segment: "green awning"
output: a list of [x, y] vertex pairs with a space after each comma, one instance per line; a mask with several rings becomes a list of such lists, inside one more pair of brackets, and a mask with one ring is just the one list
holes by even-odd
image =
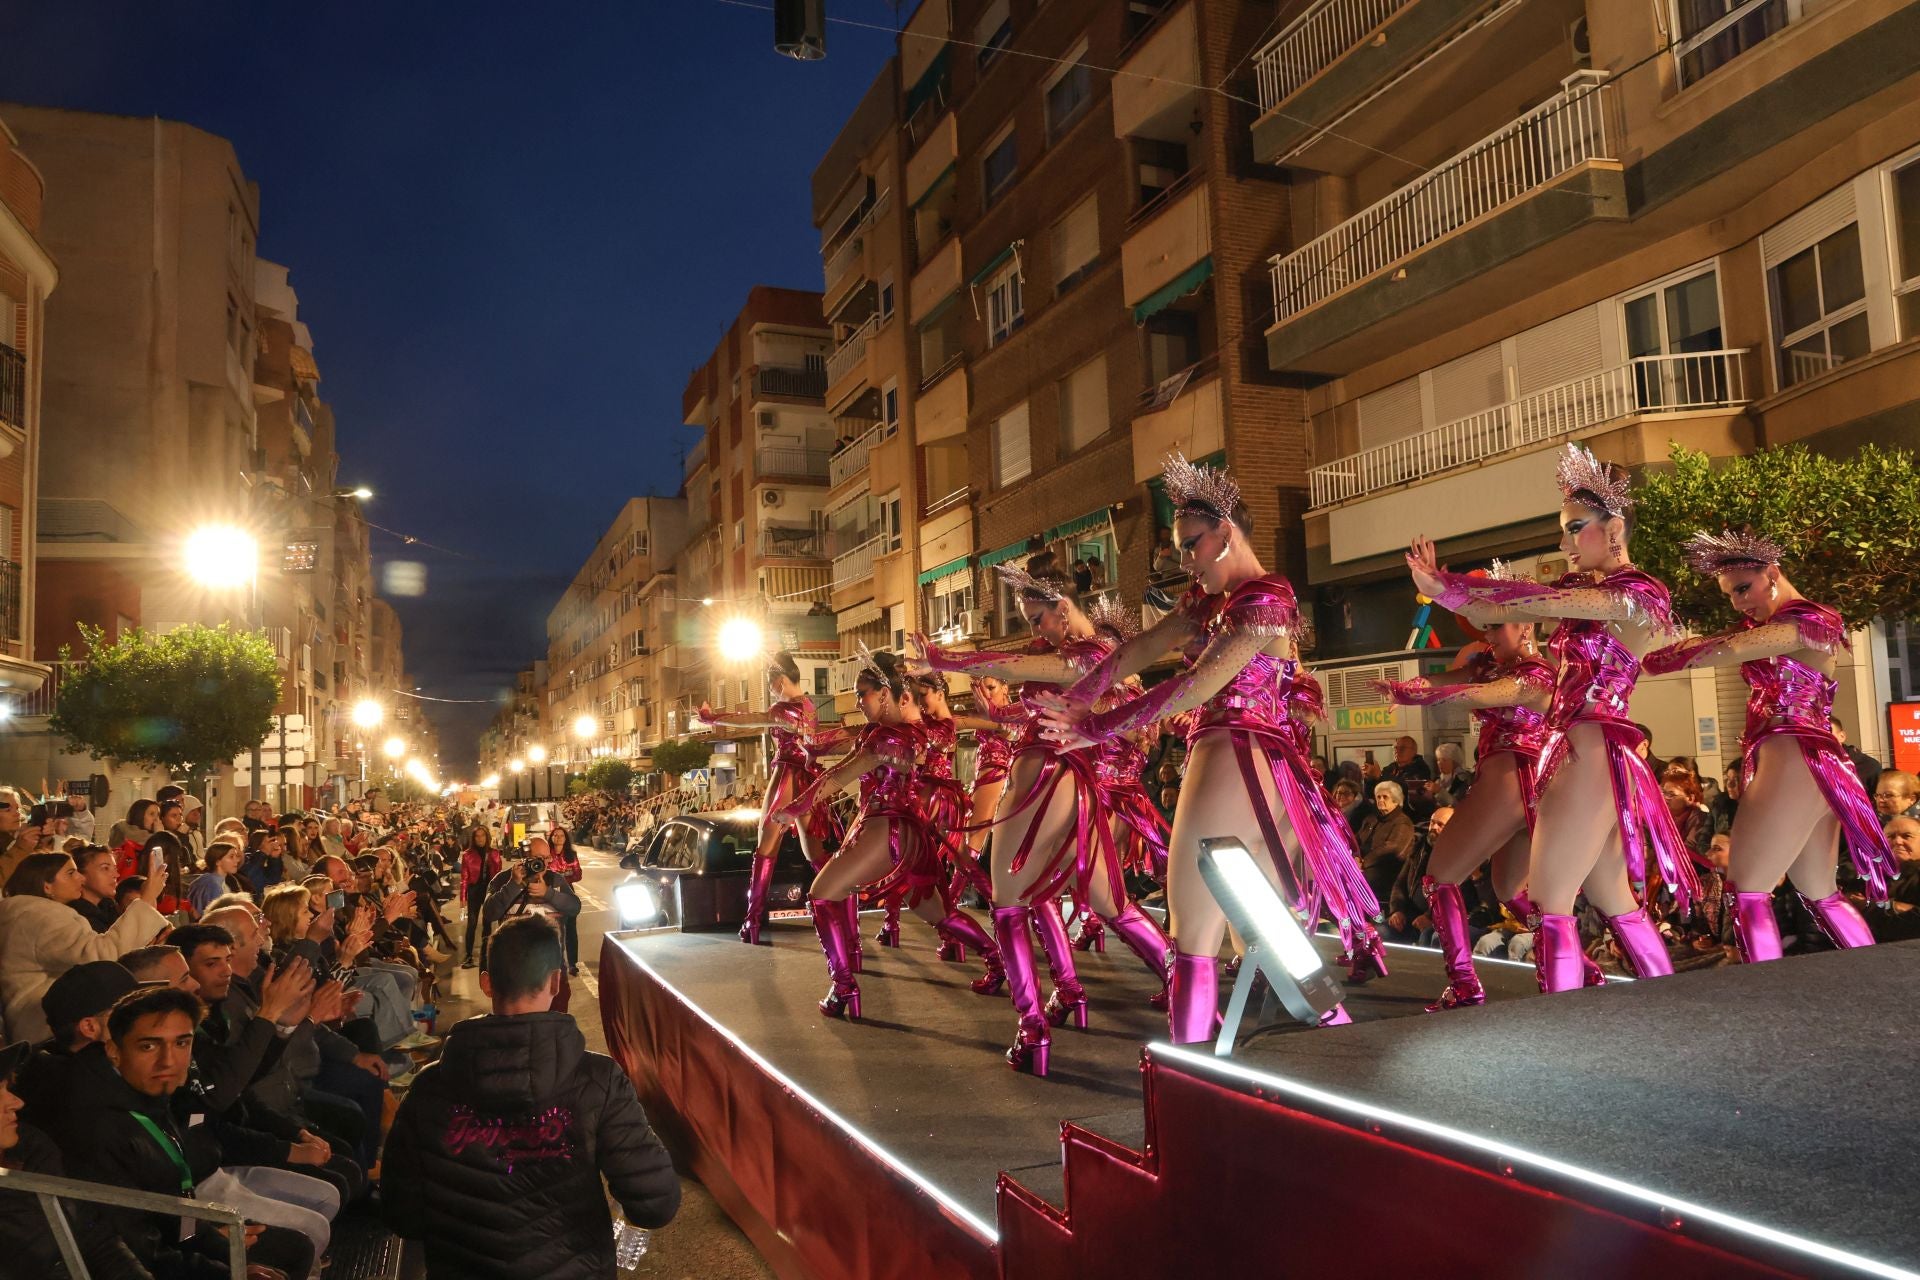
[[977, 286], [1002, 265], [1012, 258], [1017, 246], [1017, 242], [1010, 242], [1004, 249], [983, 267], [969, 280], [969, 286]]
[[916, 82], [908, 91], [905, 100], [905, 117], [910, 119], [921, 105], [935, 97], [943, 88], [943, 83], [948, 71], [948, 49], [943, 47]]
[[1044, 536], [1044, 541], [1051, 542], [1071, 537], [1086, 530], [1111, 523], [1111, 513], [1109, 507], [1103, 507], [1098, 510], [1049, 529]]
[[971, 557], [964, 555], [934, 568], [922, 571], [917, 577], [918, 585], [923, 587], [940, 578], [961, 570], [967, 567]]
[[980, 567], [988, 568], [1027, 553], [1030, 540], [1023, 539], [993, 551], [980, 555], [977, 561]]
[[1176, 301], [1200, 288], [1213, 274], [1213, 263], [1209, 255], [1133, 307], [1133, 321], [1138, 326]]
[[914, 322], [916, 329], [924, 329], [938, 321], [961, 297], [961, 291], [957, 287], [942, 300], [934, 305], [923, 315], [916, 316]]

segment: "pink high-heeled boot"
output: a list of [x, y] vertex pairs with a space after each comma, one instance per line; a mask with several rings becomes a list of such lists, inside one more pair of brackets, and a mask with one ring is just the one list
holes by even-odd
[[1041, 1008], [1034, 968], [1031, 908], [1022, 905], [994, 909], [994, 931], [1009, 985], [1011, 999], [1019, 1019], [1015, 1040], [1006, 1053], [1006, 1060], [1013, 1069], [1044, 1077], [1047, 1073], [1051, 1031]]
[[1088, 1003], [1084, 988], [1078, 980], [1072, 952], [1057, 900], [1039, 902], [1032, 910], [1033, 926], [1048, 964], [1053, 987], [1044, 1008], [1044, 1015], [1052, 1026], [1061, 1027], [1071, 1020], [1079, 1030], [1088, 1026]]
[[827, 1017], [859, 1019], [860, 1015], [860, 994], [849, 959], [850, 943], [846, 928], [846, 913], [842, 902], [814, 900], [811, 905], [813, 920], [826, 958], [832, 984], [828, 995], [819, 1002], [820, 1011]]
[[1425, 1007], [1427, 1012], [1437, 1012], [1463, 1006], [1475, 1006], [1485, 1004], [1486, 994], [1473, 965], [1464, 902], [1459, 885], [1437, 883], [1430, 875], [1422, 880], [1428, 903], [1428, 910], [1443, 956], [1449, 984], [1437, 1000]]

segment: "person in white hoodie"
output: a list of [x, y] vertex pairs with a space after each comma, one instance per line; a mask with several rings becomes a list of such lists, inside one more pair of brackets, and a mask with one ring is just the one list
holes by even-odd
[[114, 959], [155, 942], [170, 925], [156, 905], [168, 877], [148, 872], [140, 897], [130, 900], [122, 917], [104, 933], [97, 933], [70, 904], [81, 895], [84, 880], [70, 857], [62, 852], [26, 856], [7, 879], [4, 898], [0, 898], [0, 1002], [10, 1038], [37, 1042], [48, 1038], [50, 1030], [41, 1007], [42, 998], [55, 979], [77, 963]]

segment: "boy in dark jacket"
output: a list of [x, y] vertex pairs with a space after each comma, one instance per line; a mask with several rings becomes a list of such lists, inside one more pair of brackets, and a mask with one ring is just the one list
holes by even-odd
[[508, 920], [493, 936], [481, 981], [494, 1013], [457, 1024], [447, 1038], [440, 1061], [424, 1070], [398, 1110], [385, 1150], [382, 1207], [388, 1226], [402, 1236], [424, 1240], [429, 1280], [486, 1280], [537, 1276], [544, 1280], [598, 1280], [615, 1275], [612, 1226], [601, 1178], [632, 1224], [653, 1229], [669, 1223], [679, 1206], [680, 1186], [669, 1157], [650, 1129], [631, 1084], [610, 1058], [586, 1051], [584, 1038], [571, 1016], [549, 1011], [564, 979], [560, 933], [543, 917]]

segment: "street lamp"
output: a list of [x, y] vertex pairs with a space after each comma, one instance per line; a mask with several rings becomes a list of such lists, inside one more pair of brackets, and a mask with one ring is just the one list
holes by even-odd
[[373, 491], [365, 485], [350, 488], [334, 489], [332, 497], [351, 497], [363, 501], [370, 499], [374, 496]]
[[390, 760], [398, 759], [406, 752], [406, 741], [401, 737], [396, 735], [386, 739], [382, 746], [383, 754]]
[[357, 728], [370, 729], [378, 726], [384, 718], [384, 709], [378, 701], [369, 698], [357, 701], [353, 706], [351, 712], [351, 721]]
[[599, 729], [599, 722], [597, 718], [587, 713], [582, 713], [572, 721], [572, 729], [575, 736], [583, 740], [593, 737]]
[[547, 749], [543, 745], [533, 744], [527, 750], [526, 757], [529, 763], [536, 765], [544, 763], [548, 757]]
[[730, 663], [743, 663], [762, 654], [765, 641], [764, 633], [758, 623], [749, 618], [737, 617], [725, 621], [718, 630], [717, 643], [722, 659]]
[[254, 583], [257, 575], [259, 555], [258, 543], [242, 529], [231, 525], [201, 526], [188, 535], [184, 545], [185, 568], [190, 577], [203, 586], [214, 589], [229, 589]]
[[524, 761], [518, 758], [512, 758], [507, 763], [508, 770], [512, 773], [517, 774], [523, 773], [526, 769], [526, 765]]

